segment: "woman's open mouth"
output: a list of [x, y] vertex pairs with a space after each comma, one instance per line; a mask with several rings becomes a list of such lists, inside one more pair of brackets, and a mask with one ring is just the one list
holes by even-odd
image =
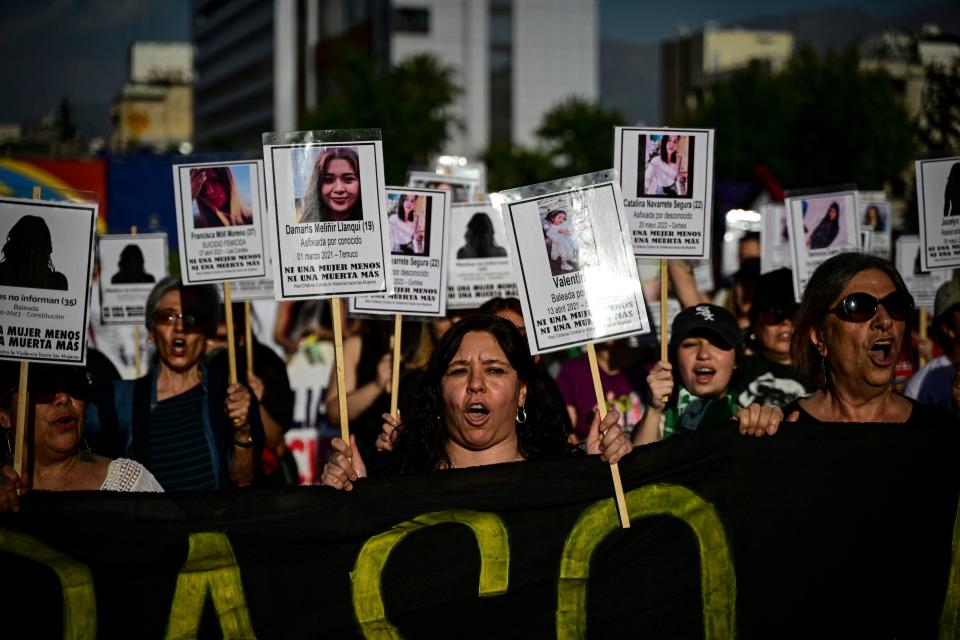
[[489, 416], [490, 412], [488, 408], [483, 403], [470, 403], [464, 413], [465, 417], [468, 423], [474, 426], [479, 426], [485, 423]]
[[178, 356], [182, 356], [186, 354], [186, 346], [187, 348], [186, 340], [182, 338], [174, 338], [171, 342], [171, 346], [173, 355]]
[[893, 340], [889, 339], [880, 339], [873, 342], [868, 353], [871, 361], [877, 366], [882, 367], [887, 367], [895, 363], [895, 355], [893, 349]]
[[53, 421], [54, 426], [63, 431], [67, 431], [76, 430], [78, 423], [78, 417], [68, 414], [66, 414]]
[[715, 369], [707, 367], [698, 367], [693, 370], [694, 376], [697, 383], [702, 384], [707, 384], [711, 382], [716, 373]]

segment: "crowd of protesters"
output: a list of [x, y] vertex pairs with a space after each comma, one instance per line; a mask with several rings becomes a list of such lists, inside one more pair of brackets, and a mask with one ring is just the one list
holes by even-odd
[[[610, 464], [649, 443], [706, 429], [738, 428], [744, 434], [773, 435], [782, 422], [956, 422], [960, 391], [960, 279], [943, 284], [936, 296], [929, 363], [919, 367], [915, 336], [917, 309], [898, 272], [886, 260], [854, 252], [836, 255], [814, 271], [800, 304], [795, 301], [788, 269], [761, 274], [751, 235], [741, 245], [741, 265], [727, 287], [715, 292], [699, 291], [686, 262], [670, 261], [669, 277], [682, 309], [672, 322], [666, 360], [661, 360], [656, 339], [626, 339], [596, 344], [598, 368], [607, 402], [606, 417], [601, 421], [586, 356], [572, 351], [545, 360], [529, 355], [520, 301], [496, 298], [475, 310], [462, 310], [429, 322], [404, 322], [397, 414], [389, 414], [393, 370], [390, 321], [345, 319], [343, 368], [351, 441], [334, 438], [320, 478], [325, 485], [350, 490], [359, 478], [375, 474], [419, 472], [564, 455], [597, 455]], [[236, 328], [239, 382], [229, 385], [222, 306], [212, 286], [185, 287], [175, 276], [157, 283], [146, 304], [145, 325], [154, 348], [146, 376], [127, 381], [93, 348], [87, 367], [38, 367], [29, 377], [33, 459], [22, 479], [6, 464], [0, 479], [0, 511], [19, 509], [18, 489], [168, 491], [297, 485], [297, 469], [283, 439], [293, 420], [293, 393], [281, 353], [294, 354], [303, 344], [331, 339], [331, 320], [325, 303], [280, 303], [276, 311], [277, 352], [253, 338], [254, 367], [247, 367], [242, 320]], [[1, 370], [0, 423], [9, 446], [17, 405], [17, 367]], [[325, 412], [332, 426], [340, 423], [335, 369], [326, 385]], [[908, 381], [897, 372], [916, 371]]]

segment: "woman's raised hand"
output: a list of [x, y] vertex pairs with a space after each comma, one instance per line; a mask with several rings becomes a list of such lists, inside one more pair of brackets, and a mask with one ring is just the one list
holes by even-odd
[[659, 411], [663, 410], [669, 397], [673, 394], [674, 384], [672, 369], [672, 365], [666, 361], [658, 361], [653, 368], [647, 377], [647, 382], [650, 392], [648, 402], [651, 407]]
[[586, 441], [586, 452], [591, 455], [599, 454], [601, 459], [610, 464], [616, 464], [619, 460], [632, 451], [633, 447], [627, 434], [619, 424], [620, 415], [618, 411], [610, 408], [601, 422], [598, 412], [595, 412]]
[[321, 483], [327, 486], [348, 491], [352, 490], [354, 481], [367, 476], [365, 465], [357, 447], [355, 435], [351, 435], [349, 446], [340, 437], [334, 437], [331, 441], [331, 445], [335, 451], [328, 462], [324, 466], [321, 476]]
[[[781, 408], [773, 406], [765, 406], [754, 403], [745, 408], [739, 409], [737, 416], [740, 434], [753, 435], [759, 437], [765, 435], [774, 435], [785, 418]], [[795, 411], [787, 418], [787, 422], [796, 422], [799, 417], [799, 412]]]
[[396, 441], [399, 435], [400, 421], [399, 414], [395, 416], [388, 413], [383, 413], [381, 418], [385, 421], [382, 426], [382, 430], [375, 443], [376, 449], [382, 451], [392, 452], [395, 448]]

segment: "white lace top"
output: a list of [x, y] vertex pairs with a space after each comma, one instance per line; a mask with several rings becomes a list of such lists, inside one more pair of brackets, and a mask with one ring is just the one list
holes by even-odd
[[139, 463], [130, 459], [118, 458], [110, 462], [107, 475], [99, 490], [105, 491], [138, 492], [163, 492], [163, 489], [151, 473]]

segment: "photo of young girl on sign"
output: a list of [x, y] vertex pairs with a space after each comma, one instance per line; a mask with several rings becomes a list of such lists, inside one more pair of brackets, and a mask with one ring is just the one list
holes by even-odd
[[664, 134], [646, 136], [646, 145], [641, 146], [644, 153], [639, 160], [639, 164], [642, 169], [638, 174], [643, 176], [643, 186], [638, 185], [638, 192], [646, 196], [676, 197], [687, 198], [691, 197], [692, 189], [694, 137]]

